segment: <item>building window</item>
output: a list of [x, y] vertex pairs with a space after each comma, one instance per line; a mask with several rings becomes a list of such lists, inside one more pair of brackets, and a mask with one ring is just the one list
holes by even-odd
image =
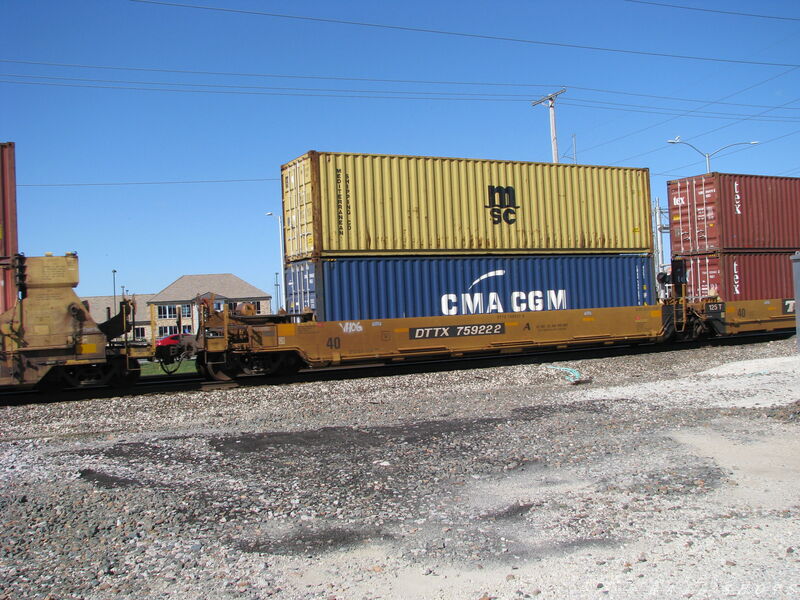
[[215, 301], [214, 304], [214, 311], [219, 312], [221, 312], [223, 309], [223, 303], [220, 301]]
[[189, 304], [184, 304], [182, 305], [181, 306], [181, 313], [182, 317], [191, 317], [191, 305]]
[[259, 301], [254, 301], [253, 304], [255, 309], [255, 313], [258, 314], [262, 314], [261, 304], [263, 304]]
[[228, 303], [229, 311], [232, 311], [236, 309], [238, 303], [229, 301]]
[[158, 326], [158, 337], [161, 338], [178, 333], [178, 329], [177, 326]]
[[140, 327], [136, 326], [138, 327], [134, 327], [134, 338], [138, 340], [147, 338], [146, 337], [146, 327]]
[[190, 325], [183, 325], [182, 328], [182, 333], [185, 334], [191, 334], [192, 332], [192, 326]]
[[177, 309], [175, 305], [158, 305], [157, 308], [157, 315], [159, 319], [177, 319]]

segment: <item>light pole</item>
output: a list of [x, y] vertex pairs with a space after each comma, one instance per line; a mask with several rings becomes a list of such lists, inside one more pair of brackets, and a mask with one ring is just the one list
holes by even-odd
[[710, 153], [704, 153], [693, 145], [680, 139], [680, 136], [676, 136], [676, 138], [672, 140], [667, 140], [668, 143], [675, 144], [683, 144], [689, 146], [697, 152], [705, 157], [706, 163], [706, 172], [711, 174], [710, 158], [723, 150], [736, 145], [754, 145], [759, 143], [758, 141], [740, 142], [729, 144], [718, 149]]
[[279, 252], [281, 280], [280, 308], [286, 307], [285, 288], [284, 254], [283, 229], [283, 219], [282, 214], [276, 214], [271, 211], [266, 213], [266, 216], [270, 216], [277, 219], [279, 227], [279, 244], [280, 250]]
[[112, 269], [112, 284], [113, 298], [113, 302], [112, 306], [115, 314], [117, 309], [116, 304], [116, 273], [117, 273], [116, 269]]

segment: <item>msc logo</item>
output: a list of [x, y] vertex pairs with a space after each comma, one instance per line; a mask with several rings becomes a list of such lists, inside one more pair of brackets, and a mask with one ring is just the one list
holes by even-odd
[[496, 186], [488, 185], [487, 203], [484, 207], [488, 209], [492, 224], [497, 225], [504, 223], [511, 225], [517, 221], [516, 210], [520, 207], [516, 204], [515, 191], [512, 186]]

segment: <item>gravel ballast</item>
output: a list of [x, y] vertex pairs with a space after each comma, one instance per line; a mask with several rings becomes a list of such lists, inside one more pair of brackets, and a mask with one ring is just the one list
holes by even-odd
[[800, 362], [795, 338], [635, 354], [600, 354], [598, 358], [471, 368], [199, 392], [163, 393], [67, 402], [34, 403], [2, 407], [0, 442], [0, 599], [212, 598], [363, 599], [667, 598], [798, 598], [800, 592]]

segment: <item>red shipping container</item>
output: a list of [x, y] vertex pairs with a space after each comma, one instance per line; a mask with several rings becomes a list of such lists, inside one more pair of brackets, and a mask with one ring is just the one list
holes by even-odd
[[686, 290], [685, 294], [691, 301], [703, 298], [713, 298], [722, 301], [735, 301], [789, 298], [793, 297], [792, 270], [790, 257], [793, 253], [730, 253], [687, 256], [675, 260], [682, 261], [685, 270]]
[[670, 217], [672, 255], [683, 255], [744, 250], [792, 250], [800, 247], [800, 178], [712, 173], [667, 182]]
[[[0, 265], [8, 267], [18, 250], [17, 207], [16, 200], [15, 161], [14, 142], [0, 143]], [[15, 304], [17, 296], [14, 269], [3, 268], [0, 277], [0, 313], [4, 312]]]

